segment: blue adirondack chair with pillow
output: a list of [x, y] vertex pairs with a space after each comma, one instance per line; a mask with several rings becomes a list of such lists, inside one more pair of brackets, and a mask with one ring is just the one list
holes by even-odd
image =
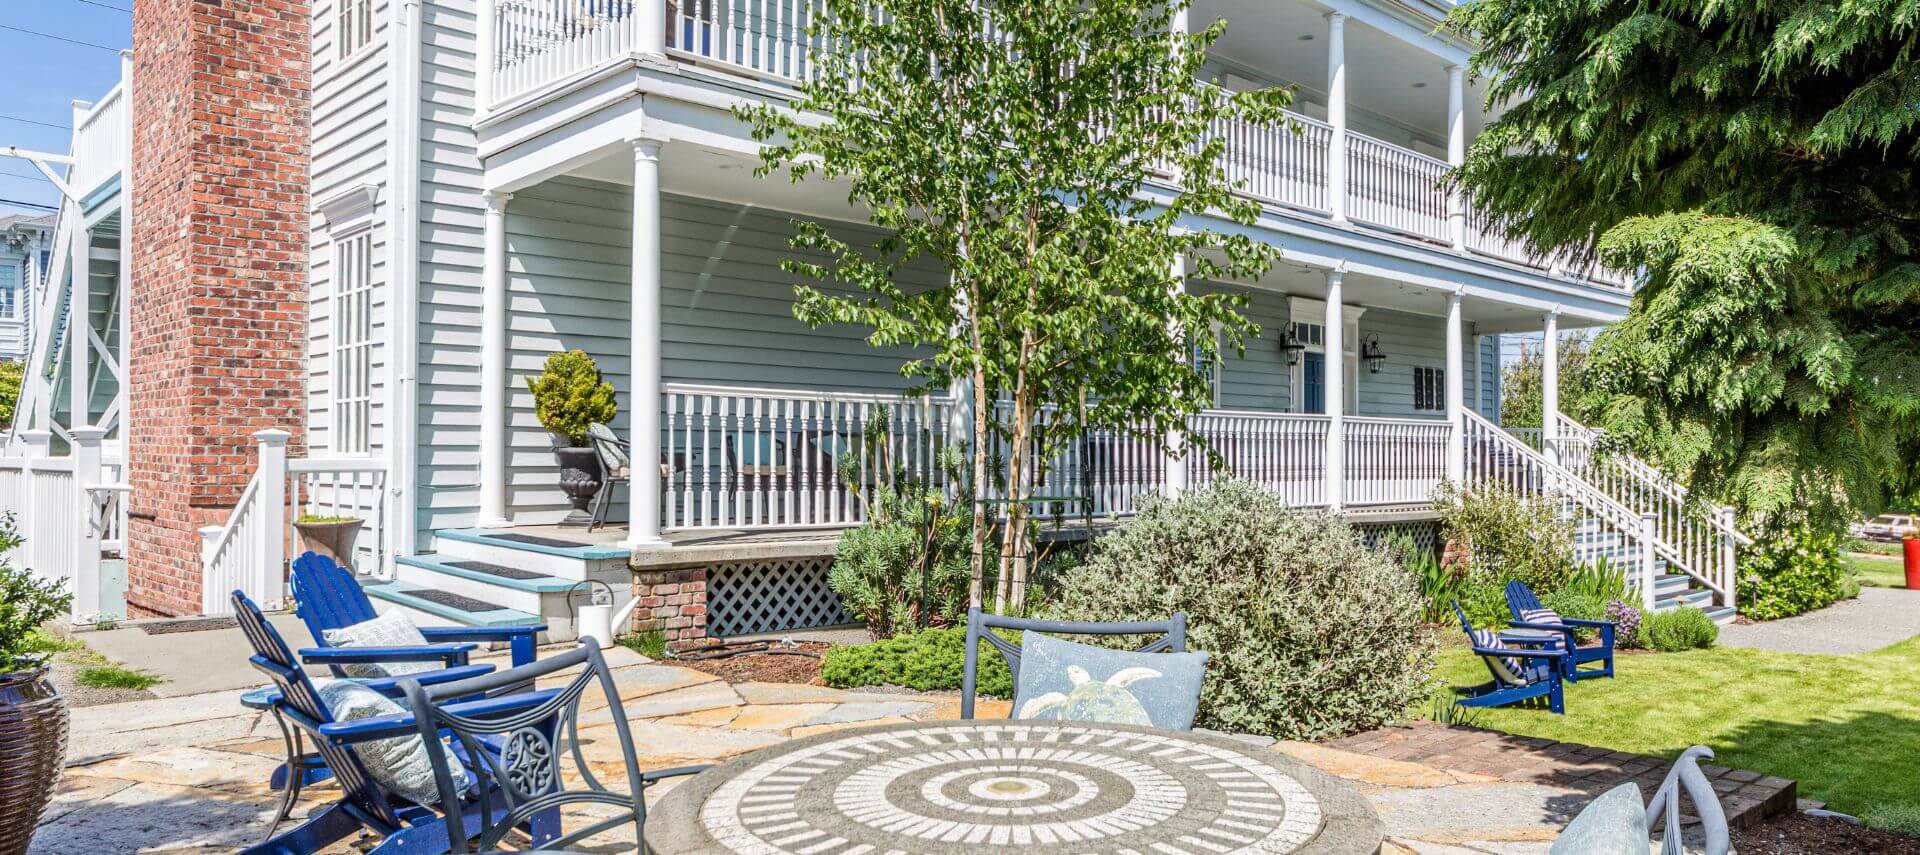
[[[543, 624], [501, 627], [409, 627], [401, 631], [417, 630], [419, 640], [376, 647], [358, 646], [344, 649], [374, 649], [410, 654], [414, 664], [376, 666], [386, 673], [351, 667], [337, 655], [303, 649], [300, 655], [310, 663], [325, 662], [338, 677], [405, 676], [437, 667], [417, 663], [451, 652], [460, 656], [449, 664], [466, 665], [466, 656], [481, 643], [507, 643], [510, 649], [513, 667], [534, 662], [537, 636], [547, 628]], [[307, 551], [292, 563], [292, 583], [297, 613], [321, 648], [337, 648], [328, 631], [342, 630], [380, 618], [352, 573], [329, 558]]]
[[1493, 630], [1475, 629], [1456, 600], [1452, 604], [1462, 627], [1471, 640], [1473, 651], [1483, 659], [1493, 679], [1489, 683], [1457, 690], [1464, 694], [1454, 702], [1465, 707], [1496, 707], [1546, 697], [1551, 712], [1564, 715], [1564, 694], [1560, 660], [1566, 655], [1558, 648], [1558, 639], [1543, 639], [1542, 647], [1527, 647], [1519, 640], [1503, 637]]
[[[1506, 585], [1505, 595], [1512, 617], [1510, 627], [1556, 634], [1563, 644], [1562, 648], [1568, 655], [1561, 660], [1564, 676], [1571, 682], [1590, 677], [1612, 677], [1614, 673], [1614, 655], [1617, 626], [1615, 622], [1564, 617], [1544, 606], [1536, 594], [1523, 582], [1514, 579]], [[1593, 647], [1580, 647], [1576, 635], [1580, 629], [1598, 630], [1600, 645]], [[1581, 670], [1580, 664], [1600, 661], [1600, 668]]]
[[[467, 775], [470, 785], [455, 804], [446, 805], [434, 778], [433, 761], [410, 713], [397, 703], [353, 680], [335, 680], [321, 686], [311, 679], [277, 631], [244, 592], [232, 592], [236, 620], [255, 651], [249, 662], [269, 677], [276, 690], [276, 713], [310, 739], [341, 787], [338, 801], [316, 809], [299, 825], [244, 851], [244, 855], [308, 855], [366, 829], [384, 838], [369, 855], [435, 855], [446, 851], [448, 835], [443, 811], [460, 813], [468, 822], [492, 823], [505, 815], [498, 793], [482, 791], [478, 777]], [[534, 707], [556, 695], [554, 691], [532, 691], [468, 701], [448, 710], [457, 714], [488, 716]], [[527, 827], [537, 841], [559, 827], [558, 809], [534, 817]], [[345, 651], [348, 658], [378, 658], [392, 654], [375, 650]], [[473, 764], [472, 745], [463, 740], [463, 763]], [[499, 744], [483, 742], [479, 750], [499, 752]]]

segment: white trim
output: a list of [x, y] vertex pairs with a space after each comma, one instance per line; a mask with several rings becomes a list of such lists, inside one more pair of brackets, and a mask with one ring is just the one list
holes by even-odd
[[390, 432], [388, 451], [394, 475], [390, 479], [393, 548], [388, 556], [416, 554], [416, 440], [419, 414], [416, 377], [418, 361], [417, 307], [419, 270], [417, 245], [419, 185], [420, 0], [392, 0], [390, 38], [393, 47], [387, 135], [390, 197], [388, 259], [390, 329], [389, 390], [391, 401], [385, 421]]
[[333, 19], [335, 61], [339, 63], [346, 63], [363, 54], [378, 42], [373, 12], [375, 5], [374, 0], [336, 0]]
[[370, 228], [354, 228], [349, 235], [332, 239], [329, 308], [331, 332], [329, 340], [329, 411], [331, 415], [327, 445], [336, 456], [359, 457], [371, 454], [373, 446], [372, 432], [374, 325], [371, 313], [375, 284], [373, 274], [373, 235]]
[[322, 225], [334, 239], [340, 239], [362, 228], [371, 228], [373, 215], [382, 185], [375, 183], [360, 183], [338, 192], [314, 205], [314, 212], [322, 218]]

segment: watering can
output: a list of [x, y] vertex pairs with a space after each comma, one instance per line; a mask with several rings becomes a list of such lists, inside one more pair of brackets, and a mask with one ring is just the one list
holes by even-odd
[[[623, 626], [632, 610], [640, 601], [639, 597], [630, 598], [629, 602], [616, 613], [612, 587], [606, 583], [596, 580], [584, 580], [568, 589], [567, 600], [571, 606], [575, 595], [584, 587], [589, 592], [588, 601], [574, 608], [574, 624], [577, 637], [583, 638], [592, 637], [601, 649], [607, 649], [614, 645], [618, 627]], [[591, 586], [599, 586], [597, 591]]]

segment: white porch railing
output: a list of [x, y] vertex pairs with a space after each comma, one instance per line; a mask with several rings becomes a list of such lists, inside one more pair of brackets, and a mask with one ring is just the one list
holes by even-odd
[[387, 573], [386, 516], [387, 461], [375, 458], [286, 458], [287, 431], [272, 429], [255, 432], [259, 464], [223, 525], [202, 528], [202, 611], [208, 615], [231, 614], [230, 593], [238, 589], [266, 609], [284, 608], [287, 598], [287, 562], [291, 538], [288, 510], [320, 516], [353, 516], [365, 520], [354, 566], [358, 572], [380, 575]]
[[1736, 547], [1752, 541], [1735, 528], [1732, 508], [1692, 500], [1687, 489], [1644, 461], [1622, 451], [1601, 449], [1599, 441], [1601, 433], [1557, 412], [1555, 450], [1561, 465], [1631, 510], [1650, 515], [1656, 525], [1658, 554], [1673, 567], [1716, 592], [1715, 605], [1736, 606]]
[[1263, 201], [1324, 214], [1330, 212], [1327, 166], [1333, 131], [1332, 127], [1316, 119], [1288, 111], [1285, 116], [1299, 127], [1299, 134], [1283, 128], [1276, 134], [1275, 129], [1238, 121], [1216, 123], [1213, 133], [1226, 139], [1224, 171], [1228, 181], [1241, 183], [1243, 193]]
[[1439, 420], [1349, 417], [1343, 419], [1346, 502], [1353, 505], [1422, 503], [1431, 500], [1434, 491], [1446, 477], [1447, 450], [1450, 431], [1448, 423]]
[[1447, 220], [1448, 194], [1438, 185], [1451, 167], [1445, 162], [1351, 131], [1348, 135], [1348, 212], [1351, 219], [1420, 238], [1446, 243], [1451, 241]]
[[[65, 457], [27, 456], [0, 458], [0, 515], [10, 516], [23, 542], [5, 557], [43, 580], [60, 581], [75, 598], [69, 616], [82, 621], [125, 616], [120, 591], [105, 589], [104, 562], [124, 549], [126, 487], [118, 482], [119, 463], [102, 460], [102, 430], [83, 427], [72, 432], [72, 455]], [[44, 443], [31, 446], [44, 453]]]
[[128, 81], [124, 78], [76, 120], [72, 141], [74, 163], [68, 182], [76, 193], [86, 193], [123, 168], [129, 149], [130, 126], [127, 99]]
[[1629, 580], [1645, 608], [1652, 609], [1655, 600], [1656, 542], [1658, 538], [1652, 514], [1638, 514], [1471, 410], [1463, 411], [1465, 449], [1464, 474], [1467, 485], [1499, 485], [1527, 496], [1551, 496], [1563, 499], [1566, 516], [1575, 524], [1581, 542], [1576, 549], [1604, 554], [1629, 566]]
[[595, 67], [615, 57], [628, 55], [637, 48], [635, 7], [657, 9], [657, 4], [641, 0], [494, 0], [493, 7], [491, 95], [498, 103]]
[[1211, 410], [1192, 417], [1188, 432], [1204, 439], [1225, 467], [1217, 472], [1198, 451], [1188, 460], [1189, 483], [1200, 487], [1227, 475], [1259, 484], [1279, 494], [1289, 505], [1307, 507], [1326, 505], [1326, 441], [1331, 419], [1323, 415]]

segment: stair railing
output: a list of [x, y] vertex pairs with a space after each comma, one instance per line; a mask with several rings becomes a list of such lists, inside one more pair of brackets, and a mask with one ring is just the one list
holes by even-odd
[[1644, 461], [1624, 451], [1602, 447], [1601, 432], [1555, 412], [1556, 444], [1562, 465], [1621, 504], [1654, 518], [1657, 532], [1656, 549], [1671, 565], [1716, 592], [1715, 604], [1728, 607], [1736, 606], [1736, 547], [1752, 544], [1752, 540], [1735, 528], [1733, 509], [1691, 497], [1687, 488]]
[[1531, 497], [1559, 497], [1578, 524], [1591, 520], [1605, 532], [1614, 535], [1635, 557], [1634, 585], [1643, 606], [1651, 611], [1655, 603], [1656, 525], [1651, 516], [1639, 514], [1471, 410], [1464, 410], [1465, 479], [1468, 485], [1498, 485]]

